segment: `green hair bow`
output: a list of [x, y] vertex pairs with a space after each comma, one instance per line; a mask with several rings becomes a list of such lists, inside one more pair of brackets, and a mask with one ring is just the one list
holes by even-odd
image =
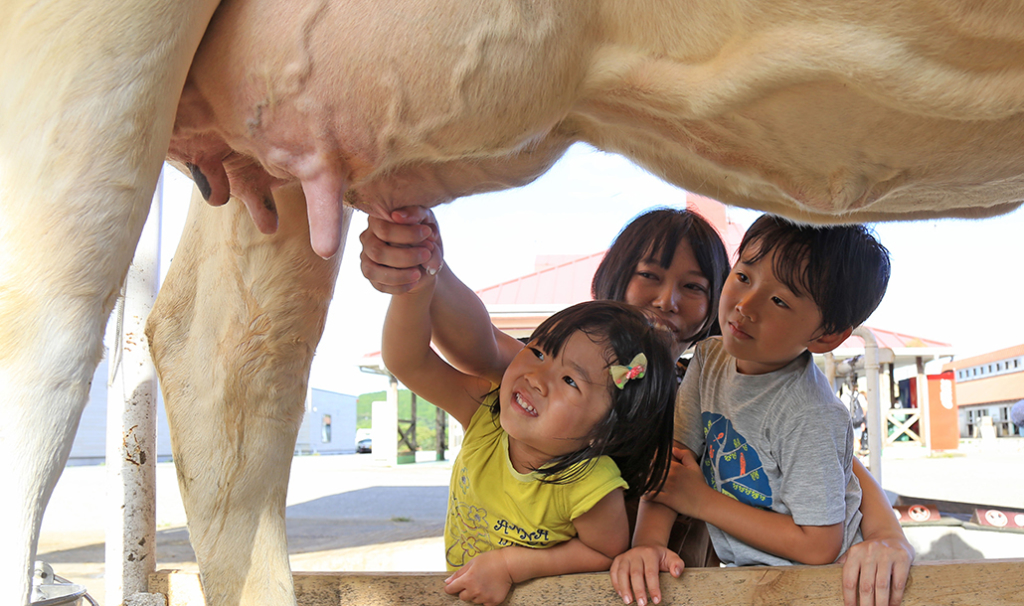
[[623, 389], [629, 380], [643, 378], [646, 372], [647, 360], [645, 354], [641, 352], [634, 357], [627, 366], [613, 365], [609, 368], [614, 383], [617, 388]]

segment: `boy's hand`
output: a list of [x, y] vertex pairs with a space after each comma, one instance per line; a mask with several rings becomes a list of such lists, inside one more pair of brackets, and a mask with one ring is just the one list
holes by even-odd
[[611, 579], [614, 587], [625, 604], [630, 604], [635, 599], [638, 606], [644, 606], [647, 602], [648, 592], [653, 603], [660, 604], [662, 597], [660, 590], [659, 572], [668, 572], [674, 577], [679, 578], [685, 566], [678, 554], [662, 546], [639, 546], [631, 549], [615, 558], [610, 569]]
[[707, 485], [699, 464], [692, 452], [687, 449], [674, 447], [672, 452], [673, 459], [670, 465], [668, 477], [661, 491], [652, 499], [670, 507], [679, 513], [694, 518], [701, 519], [700, 512], [704, 497], [711, 488]]
[[884, 539], [865, 540], [852, 546], [836, 561], [843, 564], [843, 590], [845, 606], [893, 606], [899, 606], [902, 600], [914, 555], [913, 547], [901, 536]]
[[445, 592], [451, 595], [458, 595], [460, 600], [491, 606], [495, 606], [504, 600], [511, 588], [513, 582], [504, 553], [508, 548], [480, 553], [445, 580], [446, 585]]
[[426, 207], [412, 206], [393, 210], [389, 221], [370, 215], [367, 228], [359, 237], [363, 248], [360, 258], [361, 271], [377, 290], [390, 294], [403, 294], [417, 288], [425, 277], [435, 275], [443, 266], [443, 248], [437, 224], [432, 211]]

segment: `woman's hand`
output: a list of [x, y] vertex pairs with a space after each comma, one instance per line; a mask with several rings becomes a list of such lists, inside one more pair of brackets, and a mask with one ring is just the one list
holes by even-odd
[[394, 210], [390, 215], [391, 221], [370, 215], [367, 228], [360, 236], [362, 247], [360, 262], [362, 272], [376, 289], [387, 294], [404, 294], [420, 286], [424, 277], [435, 275], [444, 265], [442, 244], [436, 220], [431, 210], [424, 207], [412, 206]]
[[491, 606], [495, 606], [504, 600], [511, 588], [513, 581], [505, 555], [506, 548], [480, 553], [445, 580], [445, 592], [451, 595], [457, 595], [460, 600]]
[[836, 562], [843, 563], [843, 574], [842, 578], [844, 606], [899, 606], [902, 600], [910, 569], [915, 557], [915, 550], [901, 533], [897, 536], [867, 539], [850, 547]]

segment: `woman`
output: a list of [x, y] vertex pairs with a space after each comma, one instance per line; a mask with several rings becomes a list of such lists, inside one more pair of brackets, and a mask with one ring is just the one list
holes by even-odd
[[[703, 218], [689, 210], [660, 208], [641, 213], [620, 232], [595, 274], [592, 286], [593, 297], [623, 301], [646, 310], [670, 335], [676, 357], [717, 328], [715, 321], [721, 288], [730, 269], [725, 249], [717, 233]], [[363, 246], [360, 268], [377, 290], [393, 294], [406, 292], [417, 284], [425, 271], [438, 276], [430, 312], [435, 326], [490, 326], [489, 314], [480, 299], [444, 265], [440, 236], [432, 212], [420, 206], [394, 210], [391, 223], [372, 216], [360, 239]], [[906, 539], [880, 486], [857, 460], [853, 468], [862, 486], [863, 542], [852, 547], [840, 560], [844, 562], [843, 579], [844, 603], [848, 606], [859, 604], [900, 604], [915, 551]], [[501, 372], [524, 344], [491, 326], [491, 330], [463, 329], [450, 334], [434, 331], [433, 341], [453, 365], [464, 371], [499, 383]], [[473, 357], [461, 352], [477, 352]]]

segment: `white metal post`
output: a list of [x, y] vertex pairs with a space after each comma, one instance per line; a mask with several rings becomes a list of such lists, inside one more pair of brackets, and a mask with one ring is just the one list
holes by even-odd
[[865, 369], [867, 377], [867, 417], [869, 444], [869, 469], [880, 485], [882, 481], [881, 455], [885, 439], [883, 431], [882, 413], [880, 404], [878, 348], [876, 339], [869, 329], [862, 326], [853, 330], [853, 335], [861, 337], [865, 343]]
[[158, 287], [158, 278], [163, 179], [161, 175], [151, 209], [110, 325], [115, 328], [110, 336], [106, 455], [108, 497], [105, 558], [105, 603], [109, 606], [155, 602], [148, 599], [148, 575], [155, 570], [156, 551], [155, 534], [156, 393], [157, 380], [144, 332], [144, 325], [155, 300]]
[[930, 419], [929, 385], [928, 378], [923, 359], [919, 356], [917, 359], [917, 374], [916, 387], [920, 424], [922, 442], [928, 454], [931, 454]]

